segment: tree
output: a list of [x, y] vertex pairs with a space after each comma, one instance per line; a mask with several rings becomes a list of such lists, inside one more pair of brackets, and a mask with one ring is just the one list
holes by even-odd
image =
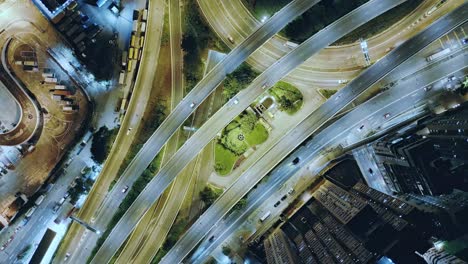
[[208, 186], [206, 186], [200, 193], [201, 200], [203, 201], [206, 206], [207, 207], [208, 207], [219, 197], [220, 193], [217, 193], [213, 191], [213, 189]]
[[232, 252], [232, 249], [231, 248], [227, 246], [223, 246], [222, 249], [222, 253], [227, 256], [230, 256]]
[[243, 198], [239, 200], [233, 208], [233, 209], [237, 211], [238, 210], [242, 210], [247, 204], [247, 199], [248, 198], [244, 197]]
[[257, 121], [257, 118], [255, 114], [251, 112], [247, 112], [246, 114], [242, 115], [239, 122], [241, 128], [244, 133], [251, 133], [254, 128]]
[[94, 135], [92, 141], [91, 149], [92, 159], [96, 162], [100, 164], [104, 162], [107, 157], [109, 153], [114, 139], [117, 131], [116, 129], [110, 130], [105, 126], [102, 126]]

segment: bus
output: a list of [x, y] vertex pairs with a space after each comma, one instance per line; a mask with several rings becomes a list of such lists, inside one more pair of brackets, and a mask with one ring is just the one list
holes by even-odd
[[271, 211], [269, 211], [263, 215], [260, 219], [260, 222], [264, 222], [271, 214]]

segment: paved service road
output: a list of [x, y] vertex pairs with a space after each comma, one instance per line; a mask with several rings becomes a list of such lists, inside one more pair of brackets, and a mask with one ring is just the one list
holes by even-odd
[[94, 263], [103, 263], [109, 260], [134, 227], [141, 217], [156, 200], [177, 175], [197, 154], [219, 131], [241, 112], [268, 87], [275, 83], [312, 55], [369, 20], [405, 1], [379, 1], [373, 0], [363, 5], [326, 28], [309, 39], [300, 46], [288, 54], [253, 81], [251, 85], [235, 97], [240, 102], [236, 105], [230, 101], [209, 120], [187, 141], [170, 161], [160, 171], [147, 186], [116, 226], [102, 246], [93, 260]]
[[192, 226], [167, 254], [161, 263], [180, 263], [185, 257], [201, 240], [220, 218], [224, 216], [249, 190], [253, 186], [272, 168], [277, 164], [298, 145], [302, 142], [297, 138], [306, 138], [314, 132], [367, 89], [409, 58], [432, 42], [466, 21], [468, 10], [466, 4], [455, 11], [441, 19], [416, 36], [400, 46], [387, 56], [378, 62], [340, 91], [319, 108], [295, 129], [268, 152], [263, 158], [264, 162], [258, 162], [248, 170], [246, 174], [242, 175], [235, 184], [224, 193]]

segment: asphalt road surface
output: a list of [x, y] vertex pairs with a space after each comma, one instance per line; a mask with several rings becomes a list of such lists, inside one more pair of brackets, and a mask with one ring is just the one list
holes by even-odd
[[362, 24], [405, 1], [371, 1], [351, 12], [312, 37], [275, 64], [253, 81], [252, 85], [234, 97], [240, 101], [237, 105], [231, 101], [192, 136], [190, 140], [185, 143], [177, 153], [147, 186], [114, 229], [102, 246], [93, 260], [94, 263], [103, 263], [109, 260], [142, 216], [189, 161], [193, 159], [200, 150], [231, 120], [241, 112], [257, 97], [268, 87], [274, 84], [312, 55], [324, 48]]

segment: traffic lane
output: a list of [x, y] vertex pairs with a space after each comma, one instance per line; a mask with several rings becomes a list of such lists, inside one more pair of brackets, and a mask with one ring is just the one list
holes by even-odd
[[[132, 142], [135, 134], [133, 133], [127, 134], [128, 129], [137, 125], [141, 121], [137, 119], [137, 124], [134, 123], [133, 117], [144, 112], [144, 103], [137, 99], [141, 97], [146, 98], [150, 91], [155, 69], [153, 66], [153, 58], [157, 57], [159, 52], [159, 48], [143, 49], [142, 64], [135, 84], [136, 88], [132, 97], [136, 99], [130, 101], [127, 111], [121, 126], [121, 131], [117, 136], [115, 144], [120, 150], [123, 146], [128, 149]], [[84, 205], [79, 212], [79, 217], [89, 223], [93, 223], [96, 219], [95, 213], [102, 206], [106, 204], [106, 199], [115, 195], [108, 195], [108, 187], [115, 176], [126, 153], [125, 151], [112, 151], [101, 173], [93, 187]], [[95, 235], [94, 233], [85, 235], [85, 229], [77, 224], [73, 224], [70, 229], [70, 234], [77, 234], [72, 241], [68, 242], [63, 250], [59, 250], [58, 255], [64, 257], [67, 251], [71, 252], [75, 257], [84, 255], [87, 251], [76, 245], [79, 244], [84, 246], [88, 244], [82, 241], [82, 237], [92, 240]], [[146, 43], [157, 43], [162, 31], [157, 29], [163, 17], [163, 1], [158, 1], [154, 5], [151, 4], [148, 9], [150, 18], [153, 13], [155, 17], [159, 17], [161, 19], [149, 19], [147, 22]], [[96, 223], [97, 229], [103, 229], [104, 224]], [[119, 194], [124, 185], [122, 185], [120, 189], [117, 185]], [[145, 67], [144, 64], [152, 66], [153, 67]], [[105, 220], [109, 221], [108, 216]]]
[[[319, 0], [308, 1], [306, 0], [295, 0], [289, 4], [275, 15], [272, 19], [268, 20], [265, 24], [246, 39], [243, 43], [233, 50], [205, 76], [189, 94], [175, 107], [174, 111], [170, 113], [156, 131], [144, 145], [121, 176], [121, 178], [127, 179], [133, 175], [140, 175], [155, 157], [170, 137], [183, 123], [195, 109], [222, 81], [226, 75], [234, 70], [255, 50], [268, 39], [275, 34], [294, 18], [304, 12]], [[116, 186], [121, 188], [126, 184], [122, 181], [118, 181]], [[189, 106], [194, 103], [193, 107]]]
[[[441, 34], [450, 30], [460, 24], [460, 21], [466, 21], [463, 12], [453, 12], [451, 15], [457, 18], [456, 25], [448, 24], [447, 20], [451, 21], [451, 16], [442, 19], [427, 30], [419, 34], [416, 38], [420, 38], [427, 40], [430, 36], [432, 40], [428, 42], [421, 41], [423, 42], [416, 41], [419, 48], [415, 49], [416, 45], [411, 41], [401, 45], [401, 46], [394, 50], [392, 57], [397, 57], [391, 60], [392, 64], [388, 63], [388, 59], [379, 61], [364, 74], [360, 76], [346, 88], [340, 91], [336, 97], [328, 101], [315, 112], [314, 112], [310, 122], [315, 130], [323, 123], [333, 116], [331, 113], [337, 113], [341, 108], [337, 106], [339, 101], [342, 105], [348, 104], [351, 100], [349, 99], [345, 101], [336, 99], [341, 97], [340, 95], [351, 90], [354, 94], [356, 90], [361, 90], [380, 79], [385, 75], [385, 70], [388, 72], [411, 56], [414, 53], [423, 48], [428, 44], [438, 38]], [[401, 54], [397, 53], [401, 50], [406, 49], [410, 46], [414, 52], [412, 53], [407, 52], [405, 59]], [[439, 31], [433, 32], [427, 36], [426, 32], [433, 31], [435, 26]], [[183, 244], [179, 244], [180, 240], [175, 247], [183, 247]], [[203, 228], [205, 231], [210, 229], [209, 225]], [[165, 260], [171, 254], [171, 250], [164, 259]], [[201, 226], [196, 223], [193, 227], [194, 228]], [[223, 205], [219, 206], [215, 206], [214, 211], [215, 210]], [[440, 24], [445, 25], [445, 27], [439, 27]], [[181, 261], [173, 259], [170, 261]], [[244, 188], [249, 185], [244, 184]], [[377, 70], [373, 70], [374, 66]], [[229, 193], [229, 189], [225, 194]], [[187, 232], [191, 232], [192, 228]], [[207, 211], [211, 210], [212, 206]], [[240, 192], [242, 195], [244, 192]]]
[[[456, 74], [457, 69], [463, 69], [459, 72], [465, 71], [467, 67], [464, 64], [464, 56], [458, 56], [458, 60], [454, 61], [450, 61], [425, 73], [422, 79], [427, 81], [421, 86], [416, 86], [417, 78], [414, 78], [410, 81], [401, 84], [390, 92], [376, 98], [360, 106], [346, 116], [342, 118], [313, 138], [308, 144], [311, 148], [301, 148], [302, 150], [311, 152], [311, 154], [318, 154], [319, 149], [318, 146], [328, 146], [324, 148], [329, 148], [338, 145], [340, 139], [343, 140], [348, 136], [356, 133], [359, 124], [374, 119], [373, 126], [375, 128], [388, 120], [382, 117], [384, 112], [391, 112], [397, 115], [414, 108], [414, 95], [421, 95], [427, 101], [441, 92], [428, 93], [424, 91], [423, 87], [440, 80], [451, 74]], [[256, 207], [252, 206], [247, 208], [246, 212], [242, 213], [230, 226], [227, 226], [229, 220], [219, 222], [207, 237], [216, 236], [211, 242], [206, 238], [191, 258], [191, 262], [197, 263], [204, 260], [209, 254], [246, 221], [248, 216], [266, 201], [267, 196], [263, 195], [274, 188], [283, 186], [276, 177], [276, 173], [282, 175], [285, 173], [291, 173], [280, 168], [274, 175], [270, 175], [270, 179], [276, 179], [273, 181], [268, 181], [268, 185], [263, 188], [261, 186], [255, 191], [249, 195], [249, 201], [256, 201]], [[302, 158], [305, 154], [300, 152], [291, 156], [297, 156]], [[356, 140], [361, 140], [365, 138], [362, 133], [357, 133], [364, 137]], [[292, 167], [285, 164], [286, 169]], [[298, 141], [301, 141], [306, 138], [302, 138]], [[457, 75], [463, 76], [463, 73]]]
[[[170, 162], [160, 170], [159, 177], [157, 176], [148, 184], [144, 190], [125, 214], [121, 221], [116, 226], [114, 230], [119, 229], [119, 236], [124, 231], [130, 233], [133, 227], [128, 225], [126, 218], [133, 218], [138, 214], [142, 214], [142, 205], [147, 209], [151, 206], [149, 196], [154, 196], [153, 202], [160, 196], [162, 192], [182, 169], [188, 163], [181, 164], [180, 160], [190, 161], [196, 154], [193, 147], [196, 146], [200, 149], [205, 146], [216, 134], [220, 130], [231, 120], [250, 104], [250, 100], [257, 97], [263, 92], [262, 85], [265, 89], [265, 80], [269, 82], [266, 86], [270, 86], [313, 54], [322, 48], [332, 43], [355, 28], [363, 24], [367, 21], [405, 1], [401, 0], [390, 2], [380, 2], [372, 1], [365, 4], [326, 28], [312, 37], [281, 60], [254, 80], [251, 86], [240, 93], [249, 96], [244, 100], [240, 100], [237, 106], [231, 103], [226, 104], [232, 109], [226, 113], [221, 112], [222, 116], [221, 121], [214, 121], [223, 125], [213, 126], [207, 125], [215, 120], [212, 118], [201, 128], [196, 133], [203, 136], [203, 141], [194, 139], [195, 135], [184, 144], [179, 151], [181, 155], [175, 159], [176, 161]], [[122, 236], [114, 237], [118, 234], [112, 231], [107, 239], [108, 243], [112, 243], [114, 247], [117, 240], [123, 238]], [[256, 96], [248, 95], [255, 89], [258, 91]], [[335, 30], [339, 33], [332, 34], [328, 33], [327, 30]], [[202, 134], [203, 129], [209, 131]], [[355, 15], [359, 19], [353, 19]], [[297, 58], [302, 55], [305, 58]], [[214, 131], [214, 127], [220, 128]], [[103, 247], [107, 246], [105, 241]], [[212, 134], [210, 138], [206, 136]], [[181, 106], [180, 103], [176, 108]], [[204, 142], [207, 138], [208, 142]], [[109, 250], [105, 253], [109, 254]]]

